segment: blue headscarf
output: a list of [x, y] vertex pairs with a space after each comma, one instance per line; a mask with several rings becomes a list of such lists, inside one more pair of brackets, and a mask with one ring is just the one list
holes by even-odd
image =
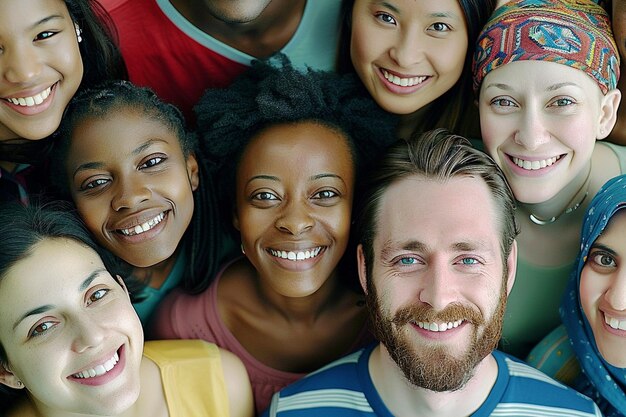
[[[592, 245], [601, 234], [614, 214], [621, 209], [626, 208], [626, 175], [621, 175], [610, 180], [602, 187], [593, 199], [588, 207], [581, 232], [581, 241], [580, 252], [576, 260], [560, 309], [560, 314], [580, 365], [591, 386], [580, 386], [581, 390], [598, 402], [601, 408], [607, 408], [604, 415], [626, 415], [626, 395], [623, 390], [626, 385], [626, 368], [617, 368], [607, 363], [602, 357], [597, 347], [592, 330], [581, 307], [579, 290], [581, 273]], [[626, 342], [624, 348], [626, 353]]]

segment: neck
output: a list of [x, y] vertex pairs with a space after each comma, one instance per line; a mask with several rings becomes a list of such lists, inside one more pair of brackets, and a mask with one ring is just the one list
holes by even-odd
[[370, 374], [377, 390], [383, 401], [393, 415], [426, 415], [436, 417], [453, 417], [471, 414], [480, 407], [488, 396], [497, 378], [498, 368], [494, 357], [489, 355], [475, 367], [474, 374], [464, 387], [456, 391], [436, 392], [417, 387], [408, 383], [402, 372], [390, 356], [384, 345], [380, 344], [371, 354], [369, 365]]
[[262, 278], [257, 275], [255, 280], [257, 293], [259, 298], [268, 309], [272, 310], [282, 317], [288, 322], [313, 323], [325, 312], [331, 307], [335, 305], [335, 301], [346, 291], [338, 281], [337, 273], [335, 270], [319, 289], [313, 293], [303, 297], [296, 297], [288, 296], [278, 293], [270, 286], [264, 283]]
[[529, 204], [519, 203], [520, 209], [527, 214], [532, 223], [541, 226], [552, 224], [567, 216], [571, 213], [577, 211], [585, 201], [589, 200], [588, 191], [591, 175], [591, 162], [589, 162], [587, 167], [582, 170], [576, 177], [557, 194], [550, 199], [544, 202], [533, 204]]
[[132, 273], [133, 277], [141, 281], [148, 282], [148, 287], [159, 289], [171, 272], [178, 256], [180, 253], [180, 246], [170, 257], [159, 263], [148, 267], [134, 267]]
[[183, 16], [202, 31], [224, 43], [234, 48], [257, 58], [263, 58], [268, 57], [283, 48], [291, 39], [296, 31], [302, 17], [306, 0], [272, 0], [258, 17], [252, 21], [241, 23], [227, 22], [211, 14], [202, 2], [186, 0], [171, 0], [172, 3]]

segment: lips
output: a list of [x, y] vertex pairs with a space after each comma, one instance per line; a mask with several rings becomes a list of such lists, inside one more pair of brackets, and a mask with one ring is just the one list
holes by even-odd
[[44, 90], [39, 93], [32, 96], [22, 97], [11, 97], [5, 99], [15, 105], [26, 107], [31, 107], [43, 103], [50, 94], [53, 86], [50, 86]]
[[458, 321], [444, 323], [426, 322], [415, 322], [414, 324], [418, 326], [419, 328], [427, 330], [433, 332], [444, 332], [453, 328], [455, 328], [462, 324], [465, 320], [456, 320]]
[[420, 84], [426, 80], [428, 76], [405, 77], [401, 77], [397, 75], [391, 73], [384, 69], [381, 69], [381, 71], [386, 80], [395, 85], [403, 87], [411, 87]]
[[267, 251], [273, 256], [278, 258], [285, 259], [292, 261], [301, 261], [317, 257], [322, 251], [326, 247], [322, 246], [317, 246], [319, 247], [314, 247], [303, 250], [293, 251], [288, 251], [276, 249], [269, 248]]
[[119, 361], [119, 356], [117, 350], [112, 357], [104, 362], [95, 366], [96, 367], [89, 368], [72, 375], [72, 377], [79, 379], [84, 379], [97, 377], [105, 374], [110, 371], [116, 366]]
[[531, 161], [516, 157], [510, 157], [514, 164], [521, 168], [525, 170], [538, 170], [552, 165], [561, 158], [561, 155], [557, 155], [546, 159], [536, 160]]
[[116, 229], [116, 232], [120, 233], [126, 236], [132, 236], [141, 234], [146, 232], [150, 230], [163, 221], [167, 215], [167, 211], [165, 211], [160, 213], [154, 217], [140, 224], [131, 227], [125, 228]]

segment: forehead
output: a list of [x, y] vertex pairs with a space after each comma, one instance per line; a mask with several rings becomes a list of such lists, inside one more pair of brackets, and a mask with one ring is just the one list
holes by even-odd
[[601, 89], [591, 77], [583, 71], [566, 65], [554, 62], [534, 60], [523, 60], [508, 63], [488, 73], [485, 77], [481, 86], [481, 92], [491, 88], [507, 87], [530, 94], [536, 91], [550, 91], [560, 86], [571, 86], [579, 88], [591, 94], [602, 95]]
[[139, 148], [147, 143], [160, 143], [168, 146], [176, 150], [182, 150], [180, 139], [174, 131], [164, 122], [140, 110], [136, 110], [123, 106], [109, 109], [104, 116], [89, 116], [82, 119], [77, 123], [72, 132], [71, 142], [69, 147], [67, 164], [71, 166], [79, 161], [102, 158], [109, 156], [116, 160], [123, 155], [136, 153]]
[[36, 306], [59, 303], [67, 297], [68, 292], [72, 294], [77, 293], [81, 283], [96, 270], [104, 270], [104, 266], [98, 254], [93, 250], [71, 239], [59, 238], [47, 238], [33, 246], [29, 254], [11, 267], [4, 275], [0, 281], [0, 317], [6, 317], [14, 312], [17, 306], [25, 311], [30, 306]]
[[54, 18], [69, 19], [69, 12], [63, 0], [1, 0], [0, 5], [0, 35], [9, 34], [13, 31], [20, 33], [26, 28], [43, 20], [52, 17]]
[[401, 242], [418, 241], [430, 247], [444, 247], [465, 242], [481, 242], [488, 245], [493, 249], [499, 248], [500, 235], [499, 220], [500, 216], [496, 209], [496, 205], [487, 185], [482, 179], [466, 176], [454, 177], [444, 181], [429, 179], [416, 175], [401, 180], [391, 185], [382, 196], [378, 211], [377, 230], [374, 244], [376, 248], [384, 242]]
[[[301, 172], [307, 167], [318, 169], [324, 168], [345, 170], [347, 165], [352, 172], [353, 168], [352, 154], [346, 136], [337, 129], [316, 122], [299, 122], [301, 123], [275, 125], [265, 129], [253, 137], [243, 153], [238, 170], [240, 172], [252, 169], [272, 170], [289, 168], [293, 174]], [[298, 166], [302, 169], [294, 169]]]
[[431, 17], [446, 17], [458, 19], [464, 19], [464, 14], [462, 9], [458, 0], [440, 0], [436, 1], [424, 0], [355, 0], [354, 6], [367, 7], [369, 6], [383, 8], [397, 12], [408, 16]]

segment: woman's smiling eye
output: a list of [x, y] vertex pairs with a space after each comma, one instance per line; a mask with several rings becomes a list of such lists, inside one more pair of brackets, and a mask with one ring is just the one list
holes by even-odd
[[574, 104], [574, 102], [572, 99], [566, 98], [560, 98], [556, 100], [554, 100], [551, 104], [551, 106], [556, 107], [561, 107], [568, 106]]
[[616, 267], [616, 261], [613, 256], [607, 253], [603, 252], [596, 252], [591, 254], [590, 259], [596, 264], [601, 267], [608, 268], [612, 268]]
[[105, 295], [111, 290], [103, 288], [95, 291], [89, 296], [87, 304], [88, 305], [101, 299], [105, 297]]
[[451, 30], [451, 28], [448, 24], [440, 22], [435, 22], [437, 23], [433, 23], [429, 28], [429, 30], [432, 30], [436, 32], [446, 32]]
[[272, 193], [268, 192], [260, 192], [252, 196], [253, 199], [258, 200], [266, 201], [269, 200], [278, 200], [277, 196]]
[[93, 189], [104, 185], [108, 183], [110, 181], [107, 179], [100, 178], [86, 183], [82, 186], [83, 191], [84, 190], [89, 189]]
[[142, 164], [141, 164], [139, 168], [149, 168], [155, 166], [159, 164], [165, 160], [165, 158], [161, 157], [151, 157], [151, 158]]
[[48, 31], [44, 31], [37, 34], [34, 40], [36, 41], [43, 40], [50, 38], [56, 35], [59, 32]]
[[395, 18], [389, 14], [388, 13], [380, 12], [375, 15], [377, 19], [387, 24], [391, 24], [395, 25], [396, 23]]
[[492, 100], [490, 104], [495, 106], [504, 107], [511, 107], [516, 106], [514, 102], [512, 100], [505, 98], [497, 98], [493, 100]]
[[57, 323], [53, 321], [47, 321], [40, 323], [33, 328], [31, 330], [29, 334], [30, 337], [36, 337], [41, 335], [58, 324], [59, 323]]
[[338, 196], [338, 193], [334, 191], [330, 190], [324, 190], [316, 193], [313, 197], [313, 198], [320, 199], [327, 199], [332, 198]]

